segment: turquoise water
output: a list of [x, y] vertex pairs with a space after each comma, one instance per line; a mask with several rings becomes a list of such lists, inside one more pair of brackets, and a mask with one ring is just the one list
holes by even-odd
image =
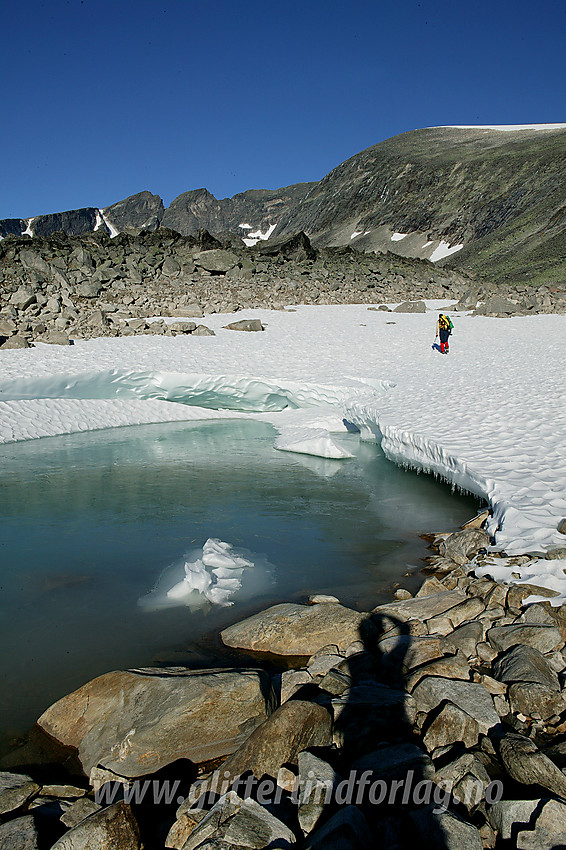
[[[391, 584], [419, 568], [426, 551], [419, 533], [454, 529], [478, 510], [476, 499], [455, 494], [431, 477], [405, 471], [388, 462], [375, 444], [363, 443], [352, 433], [336, 439], [357, 456], [347, 461], [331, 461], [274, 450], [274, 429], [261, 423], [234, 421], [143, 426], [38, 440], [1, 447], [0, 536], [0, 675], [3, 686], [0, 701], [0, 732], [4, 741], [25, 731], [49, 704], [94, 676], [112, 669], [157, 663], [202, 663], [201, 640], [225, 625], [270, 603], [287, 600], [305, 601], [310, 592], [332, 593], [348, 604], [368, 610], [391, 593]], [[232, 607], [147, 607], [140, 604], [156, 584], [165, 589], [181, 577], [183, 556], [198, 549], [212, 536], [244, 550], [255, 564]]]

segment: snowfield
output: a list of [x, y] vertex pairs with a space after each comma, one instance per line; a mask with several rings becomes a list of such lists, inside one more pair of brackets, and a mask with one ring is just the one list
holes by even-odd
[[[502, 319], [454, 314], [446, 302], [426, 302], [431, 309], [425, 315], [368, 310], [366, 305], [303, 306], [283, 311], [252, 310], [206, 317], [203, 321], [217, 333], [216, 337], [175, 337], [143, 336], [77, 341], [73, 347], [38, 345], [34, 349], [0, 352], [0, 443], [72, 432], [154, 422], [220, 418], [249, 417], [271, 422], [277, 430], [276, 448], [333, 458], [332, 463], [349, 462], [331, 433], [347, 430], [344, 420], [359, 427], [362, 439], [376, 439], [392, 461], [440, 475], [453, 485], [487, 498], [494, 511], [489, 530], [495, 537], [495, 550], [542, 555], [550, 548], [566, 545], [566, 536], [556, 529], [566, 514], [566, 316], [554, 315]], [[539, 560], [514, 578], [552, 588], [561, 594], [552, 603], [566, 601], [566, 560]], [[433, 349], [437, 309], [450, 311], [455, 327], [448, 357]], [[263, 333], [244, 333], [222, 329], [230, 320], [259, 317], [266, 327]]]

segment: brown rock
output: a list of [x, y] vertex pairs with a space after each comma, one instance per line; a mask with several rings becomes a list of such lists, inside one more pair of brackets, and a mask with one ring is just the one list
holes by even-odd
[[197, 763], [229, 754], [267, 717], [269, 706], [264, 695], [269, 693], [270, 681], [266, 673], [253, 670], [233, 670], [173, 671], [149, 669], [108, 673], [93, 680], [51, 706], [39, 719], [38, 725], [60, 743], [77, 749], [80, 761], [86, 774], [98, 764], [122, 776], [133, 777], [149, 774], [179, 758], [187, 758]]

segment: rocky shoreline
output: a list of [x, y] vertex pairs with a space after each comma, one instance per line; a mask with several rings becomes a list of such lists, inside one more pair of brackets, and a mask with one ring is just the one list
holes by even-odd
[[[427, 848], [554, 848], [566, 843], [566, 606], [551, 607], [553, 591], [530, 585], [507, 584], [473, 572], [503, 554], [486, 554], [491, 541], [482, 527], [489, 516], [486, 511], [455, 533], [432, 535], [427, 577], [415, 595], [398, 587], [392, 600], [370, 611], [354, 611], [332, 597], [312, 596], [307, 604], [281, 603], [223, 629], [222, 642], [252, 660], [247, 668], [148, 668], [103, 674], [57, 702], [41, 715], [34, 734], [43, 745], [43, 766], [16, 767], [0, 774], [0, 846], [8, 848], [172, 848], [176, 850], [246, 848], [407, 848], [419, 841]], [[530, 556], [505, 559], [510, 571]]]
[[[305, 233], [247, 248], [237, 236], [215, 237], [202, 229], [197, 236], [185, 236], [162, 226], [153, 232], [128, 228], [113, 239], [100, 230], [71, 238], [62, 232], [45, 237], [9, 236], [0, 241], [0, 349], [26, 348], [38, 342], [67, 345], [76, 339], [141, 334], [192, 335], [213, 333], [193, 320], [210, 313], [230, 313], [249, 308], [281, 309], [294, 304], [340, 304], [359, 303], [371, 305], [409, 301], [408, 310], [424, 311], [423, 298], [451, 298], [461, 309], [474, 310], [482, 315], [509, 316], [566, 311], [566, 286], [552, 283], [534, 289], [527, 285], [498, 285], [427, 262], [385, 253], [364, 253], [347, 247], [314, 249]], [[176, 317], [178, 322], [146, 321], [147, 317]]]

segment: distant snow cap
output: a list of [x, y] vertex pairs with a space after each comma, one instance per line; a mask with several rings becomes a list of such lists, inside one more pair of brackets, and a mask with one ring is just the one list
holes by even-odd
[[535, 131], [542, 130], [549, 130], [566, 129], [566, 123], [556, 123], [552, 124], [532, 124], [510, 125], [441, 125], [429, 129], [451, 128], [456, 129], [466, 129], [489, 130], [508, 131], [531, 130]]

